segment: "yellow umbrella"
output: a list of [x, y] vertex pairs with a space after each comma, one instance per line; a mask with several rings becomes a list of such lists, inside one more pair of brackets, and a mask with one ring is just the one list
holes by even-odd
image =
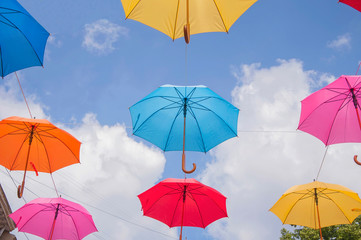
[[316, 181], [302, 185], [297, 185], [287, 190], [270, 210], [272, 212], [285, 224], [301, 225], [315, 229], [320, 229], [320, 236], [323, 240], [321, 228], [333, 225], [344, 224], [351, 224], [355, 218], [360, 215], [361, 207], [361, 200], [358, 195], [358, 194], [347, 188], [340, 185]]
[[253, 4], [258, 0], [121, 0], [126, 18], [135, 20], [156, 29], [172, 38], [173, 40], [184, 36], [188, 44], [190, 35], [205, 32], [228, 32], [233, 23]]

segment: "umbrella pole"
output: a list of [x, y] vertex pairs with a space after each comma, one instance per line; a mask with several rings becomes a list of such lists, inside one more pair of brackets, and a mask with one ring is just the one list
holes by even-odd
[[186, 118], [184, 115], [184, 121], [183, 138], [183, 144], [182, 161], [182, 169], [184, 173], [188, 174], [193, 173], [196, 169], [196, 165], [197, 164], [193, 163], [193, 169], [188, 171], [188, 170], [185, 169], [185, 141], [186, 122]]
[[357, 98], [354, 92], [355, 89], [353, 88], [351, 88], [350, 91], [352, 95], [353, 102], [357, 116], [360, 129], [361, 131], [361, 123], [359, 114], [358, 109], [358, 104], [359, 106]]
[[182, 210], [181, 225], [180, 236], [179, 240], [182, 240], [182, 233], [183, 227], [184, 211], [185, 206], [186, 194], [186, 190], [187, 186], [185, 185], [184, 184], [183, 197], [183, 203]]
[[35, 125], [32, 125], [31, 128], [31, 130], [29, 138], [29, 147], [28, 149], [26, 162], [24, 174], [22, 184], [18, 186], [18, 190], [17, 192], [18, 198], [20, 198], [22, 197], [24, 188], [26, 175], [27, 171], [28, 162], [30, 154], [30, 150], [33, 138], [34, 131]]
[[50, 232], [49, 240], [51, 240], [54, 232], [55, 227], [55, 223], [58, 215], [59, 207], [60, 204], [58, 204], [57, 207], [54, 219], [52, 225], [51, 234]]
[[314, 190], [315, 194], [315, 198], [317, 213], [318, 219], [319, 229], [320, 235], [320, 239], [323, 240], [321, 227], [320, 218], [318, 203], [317, 189], [315, 188]]

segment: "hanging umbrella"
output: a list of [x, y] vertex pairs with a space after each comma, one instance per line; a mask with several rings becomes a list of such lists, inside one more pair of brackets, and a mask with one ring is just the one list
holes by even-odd
[[199, 182], [194, 179], [177, 179], [169, 178], [160, 182], [156, 185], [144, 192], [138, 195], [142, 206], [143, 213], [144, 215], [155, 219], [164, 223], [170, 227], [181, 227], [180, 236], [180, 240], [182, 239], [182, 232], [183, 226], [198, 227], [205, 228], [213, 222], [221, 218], [227, 217], [226, 202], [226, 198], [216, 190]]
[[360, 116], [361, 86], [361, 76], [356, 75], [352, 76], [343, 75], [333, 82], [302, 100], [301, 114], [298, 129], [314, 136], [322, 141], [326, 146], [341, 143], [352, 143], [361, 142], [361, 123]]
[[38, 198], [31, 201], [13, 213], [9, 215], [14, 221], [18, 229], [18, 231], [33, 234], [48, 240], [54, 239], [80, 240], [91, 233], [97, 231], [97, 229], [89, 212], [85, 208], [78, 204], [62, 198]]
[[341, 2], [352, 7], [353, 8], [361, 12], [361, 2], [358, 0], [339, 0], [339, 2]]
[[189, 173], [195, 171], [195, 164], [193, 164], [193, 170], [189, 171], [185, 170], [185, 151], [191, 151], [206, 152], [226, 140], [233, 137], [237, 136], [237, 123], [239, 110], [231, 104], [208, 88], [204, 86], [179, 86], [165, 85], [160, 87], [132, 106], [130, 109], [133, 127], [133, 134], [142, 138], [152, 143], [165, 151], [183, 151], [182, 158], [183, 171]]
[[320, 230], [320, 236], [322, 240], [322, 233], [321, 228], [333, 225], [344, 224], [351, 224], [355, 218], [360, 215], [361, 207], [361, 200], [358, 195], [358, 194], [347, 188], [340, 185], [315, 181], [307, 184], [294, 186], [287, 190], [270, 210], [272, 212], [285, 224], [299, 225]]
[[10, 117], [0, 121], [0, 164], [10, 170], [24, 170], [24, 175], [22, 184], [18, 189], [18, 196], [21, 197], [23, 192], [27, 170], [38, 172], [52, 173], [59, 169], [72, 164], [79, 163], [80, 142], [71, 135], [65, 131], [56, 127], [47, 120], [43, 119], [32, 119], [17, 117]]
[[42, 66], [45, 47], [49, 34], [19, 3], [15, 0], [1, 0], [0, 3], [0, 68], [1, 76], [3, 77], [15, 71], [33, 66]]
[[172, 38], [174, 40], [183, 36], [188, 44], [189, 40], [191, 34], [195, 34], [207, 32], [228, 32], [233, 23], [251, 6], [258, 0], [201, 0], [195, 1], [183, 0], [177, 1], [155, 0], [121, 0], [126, 18], [135, 20], [156, 29]]

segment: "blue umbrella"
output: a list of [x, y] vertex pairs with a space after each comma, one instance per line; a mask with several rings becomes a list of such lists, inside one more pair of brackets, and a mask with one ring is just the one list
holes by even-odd
[[49, 34], [19, 3], [15, 0], [0, 0], [0, 66], [1, 76], [3, 77], [15, 71], [33, 66], [42, 66], [45, 47]]
[[237, 136], [237, 123], [239, 110], [227, 101], [205, 86], [180, 86], [164, 85], [151, 93], [143, 99], [132, 106], [130, 109], [133, 127], [133, 134], [142, 138], [152, 143], [165, 151], [183, 151], [182, 160], [182, 168], [185, 173], [190, 173], [194, 171], [196, 167], [194, 163], [191, 171], [185, 170], [185, 151], [191, 151], [206, 152], [226, 140], [233, 137]]

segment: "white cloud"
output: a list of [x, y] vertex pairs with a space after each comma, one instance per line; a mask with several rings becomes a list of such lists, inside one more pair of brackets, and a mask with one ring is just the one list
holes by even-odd
[[343, 35], [339, 35], [336, 39], [331, 41], [327, 43], [327, 47], [339, 50], [344, 49], [350, 49], [351, 47], [351, 38], [350, 34], [347, 33]]
[[[80, 123], [66, 124], [52, 122], [57, 126], [69, 132], [82, 142], [80, 157], [81, 164], [76, 164], [56, 171], [53, 175], [57, 188], [62, 197], [81, 204], [90, 211], [100, 233], [92, 234], [86, 239], [97, 239], [96, 234], [105, 239], [118, 239], [120, 235], [126, 239], [169, 239], [169, 235], [176, 239], [176, 229], [169, 230], [167, 226], [159, 222], [142, 216], [141, 206], [137, 195], [154, 185], [160, 178], [164, 170], [165, 158], [162, 151], [154, 147], [149, 147], [129, 136], [123, 124], [115, 124], [111, 126], [101, 125], [98, 121], [95, 114], [89, 113], [84, 117]], [[17, 79], [7, 78], [4, 85], [0, 85], [0, 119], [14, 115], [18, 116], [29, 117], [25, 103], [20, 99], [21, 94], [15, 81]], [[40, 173], [37, 178], [33, 172], [28, 172], [26, 180], [24, 196], [27, 201], [39, 197], [56, 197], [52, 181], [49, 174]], [[0, 183], [4, 188], [13, 211], [19, 208], [24, 204], [24, 200], [16, 198], [16, 187], [2, 166], [0, 172]], [[38, 118], [48, 118], [44, 113], [44, 106], [35, 102], [36, 97], [32, 96], [28, 98], [34, 116]], [[14, 170], [11, 174], [17, 185], [22, 180], [23, 172]], [[40, 239], [31, 235], [25, 235], [14, 231], [18, 240], [27, 239]]]
[[[310, 94], [311, 88], [319, 80], [325, 83], [331, 78], [326, 74], [321, 74], [303, 69], [303, 64], [298, 60], [292, 59], [290, 60], [279, 60], [277, 65], [267, 68], [261, 68], [261, 64], [242, 65], [236, 75], [239, 82], [232, 92], [233, 102], [240, 109], [239, 122], [239, 137], [227, 141], [215, 149], [212, 154], [213, 159], [201, 176], [202, 182], [215, 188], [228, 197], [227, 202], [229, 217], [216, 222], [209, 227], [209, 231], [216, 239], [229, 240], [238, 239], [242, 240], [279, 239], [282, 224], [276, 216], [268, 211], [287, 189], [295, 185], [311, 182], [316, 177], [325, 149], [321, 141], [308, 134], [296, 130], [300, 114], [301, 100]], [[319, 180], [321, 181], [340, 184], [355, 190], [359, 190], [359, 186], [350, 179], [357, 179], [357, 175], [360, 170], [352, 161], [351, 146], [330, 146]]]
[[113, 45], [118, 39], [120, 35], [127, 36], [129, 31], [127, 28], [118, 25], [113, 23], [105, 19], [101, 19], [97, 21], [90, 24], [85, 24], [85, 35], [83, 40], [82, 45], [85, 49], [91, 52], [98, 54], [107, 54], [111, 52], [115, 49]]
[[[10, 74], [3, 80], [4, 84], [0, 86], [0, 119], [6, 118], [12, 116], [17, 116], [29, 118], [30, 116], [26, 103], [23, 97], [17, 80], [15, 74]], [[46, 116], [44, 112], [45, 106], [37, 102], [36, 96], [30, 94], [24, 90], [24, 93], [28, 103], [31, 112], [33, 117], [40, 118], [45, 118]], [[22, 84], [26, 81], [21, 73], [17, 72], [19, 79]]]

